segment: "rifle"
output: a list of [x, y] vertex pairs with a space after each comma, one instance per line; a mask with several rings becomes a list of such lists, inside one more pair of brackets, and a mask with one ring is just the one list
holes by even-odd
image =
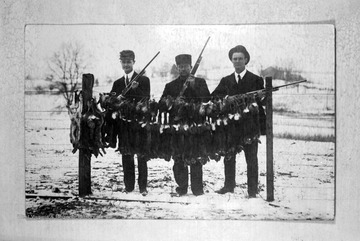
[[141, 71], [135, 78], [131, 80], [126, 88], [122, 91], [121, 95], [124, 96], [125, 96], [127, 92], [131, 89], [131, 85], [133, 82], [138, 80], [138, 78], [140, 78], [145, 72], [145, 70], [150, 64], [158, 55], [161, 52], [159, 51], [150, 61]]
[[[278, 86], [273, 87], [269, 90], [271, 91], [278, 91], [280, 88], [285, 87], [292, 85], [296, 85], [303, 82], [305, 82], [308, 80], [302, 80], [300, 81], [296, 81], [291, 83]], [[268, 91], [268, 89], [265, 88], [263, 89], [247, 92], [244, 94], [255, 94], [264, 93]]]
[[[198, 58], [190, 73], [190, 76], [194, 76], [199, 66], [202, 59], [202, 54], [210, 38], [209, 36]], [[182, 96], [183, 96], [183, 95], [185, 91], [188, 86], [188, 79], [190, 78], [187, 78], [182, 88], [182, 90], [181, 90], [179, 95]]]

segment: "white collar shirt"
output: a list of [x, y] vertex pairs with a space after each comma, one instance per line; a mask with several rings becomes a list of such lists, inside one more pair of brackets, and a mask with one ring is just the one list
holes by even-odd
[[[246, 68], [240, 73], [241, 80], [242, 78], [243, 80], [243, 78], [247, 71]], [[239, 78], [238, 75], [240, 74], [235, 71], [234, 73], [235, 75], [236, 82], [239, 83]]]
[[124, 75], [125, 83], [126, 85], [126, 78], [128, 78], [129, 82], [130, 82], [134, 73], [134, 70], [132, 71], [128, 74], [125, 73]]
[[128, 78], [130, 81], [134, 73], [134, 70], [132, 71], [128, 74], [124, 73], [124, 76], [125, 80], [127, 75], [128, 77]]

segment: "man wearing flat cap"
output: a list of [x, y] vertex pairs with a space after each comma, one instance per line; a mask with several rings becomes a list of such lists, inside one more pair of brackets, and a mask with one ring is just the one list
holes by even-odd
[[[123, 76], [114, 82], [111, 91], [116, 93], [116, 95], [120, 97], [120, 95], [125, 88], [130, 88], [128, 92], [120, 98], [125, 98], [138, 102], [144, 98], [150, 98], [150, 82], [149, 78], [145, 76], [141, 76], [135, 81], [131, 82], [138, 74], [134, 71], [133, 67], [135, 62], [135, 53], [131, 50], [124, 50], [120, 52], [120, 61], [122, 68], [124, 72], [124, 76]], [[125, 190], [126, 192], [130, 192], [134, 190], [135, 180], [135, 176], [134, 155], [122, 155], [122, 160], [124, 176]], [[148, 192], [147, 191], [147, 177], [148, 173], [147, 166], [147, 159], [143, 156], [137, 156], [138, 163], [138, 182], [140, 193], [145, 196]]]
[[[221, 79], [219, 84], [211, 95], [215, 97], [225, 97], [244, 93], [257, 90], [264, 88], [264, 82], [262, 78], [254, 74], [246, 69], [246, 65], [249, 63], [250, 55], [244, 46], [239, 45], [229, 50], [229, 58], [232, 63], [235, 70], [233, 73]], [[244, 144], [244, 150], [247, 167], [247, 175], [248, 193], [250, 199], [256, 197], [258, 185], [258, 160], [257, 156], [258, 148], [258, 141], [256, 140], [248, 144]], [[224, 159], [225, 179], [224, 185], [221, 189], [216, 191], [217, 193], [222, 194], [229, 192], [233, 192], [236, 185], [235, 176], [236, 171], [235, 166], [236, 168], [235, 162], [236, 154], [227, 154]], [[260, 128], [261, 134], [265, 134], [265, 113], [260, 99], [257, 99], [259, 110]]]
[[[182, 54], [175, 57], [175, 61], [179, 72], [179, 77], [169, 83], [166, 84], [161, 98], [170, 96], [174, 98], [179, 97], [185, 83], [187, 87], [183, 93], [182, 98], [187, 102], [193, 101], [194, 102], [205, 102], [209, 100], [210, 94], [206, 81], [204, 79], [195, 77], [190, 75], [192, 67], [191, 55], [186, 54]], [[173, 170], [175, 180], [178, 185], [176, 189], [177, 195], [180, 196], [187, 194], [188, 188], [189, 171], [188, 167], [180, 157], [173, 156], [174, 161]], [[203, 189], [203, 181], [202, 164], [198, 162], [190, 164], [190, 176], [192, 193], [197, 196], [204, 194]]]

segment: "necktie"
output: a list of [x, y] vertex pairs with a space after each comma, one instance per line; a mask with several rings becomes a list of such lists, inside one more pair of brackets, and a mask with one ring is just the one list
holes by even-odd
[[128, 75], [126, 75], [126, 86], [130, 84], [129, 83]]
[[241, 78], [240, 73], [238, 76], [238, 84], [240, 84], [242, 79]]

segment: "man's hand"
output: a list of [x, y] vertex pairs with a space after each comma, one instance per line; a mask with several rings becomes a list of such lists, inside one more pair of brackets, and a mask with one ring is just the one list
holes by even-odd
[[178, 96], [175, 101], [175, 102], [180, 103], [181, 102], [185, 102], [185, 96]]
[[265, 91], [261, 91], [257, 93], [257, 97], [261, 100], [266, 96], [266, 92]]
[[140, 84], [136, 81], [133, 81], [131, 84], [131, 88], [134, 89], [136, 89], [139, 85]]
[[263, 106], [266, 105], [265, 99], [266, 101], [266, 95], [267, 95], [265, 91], [262, 91], [258, 93], [256, 97], [257, 97], [257, 98]]

